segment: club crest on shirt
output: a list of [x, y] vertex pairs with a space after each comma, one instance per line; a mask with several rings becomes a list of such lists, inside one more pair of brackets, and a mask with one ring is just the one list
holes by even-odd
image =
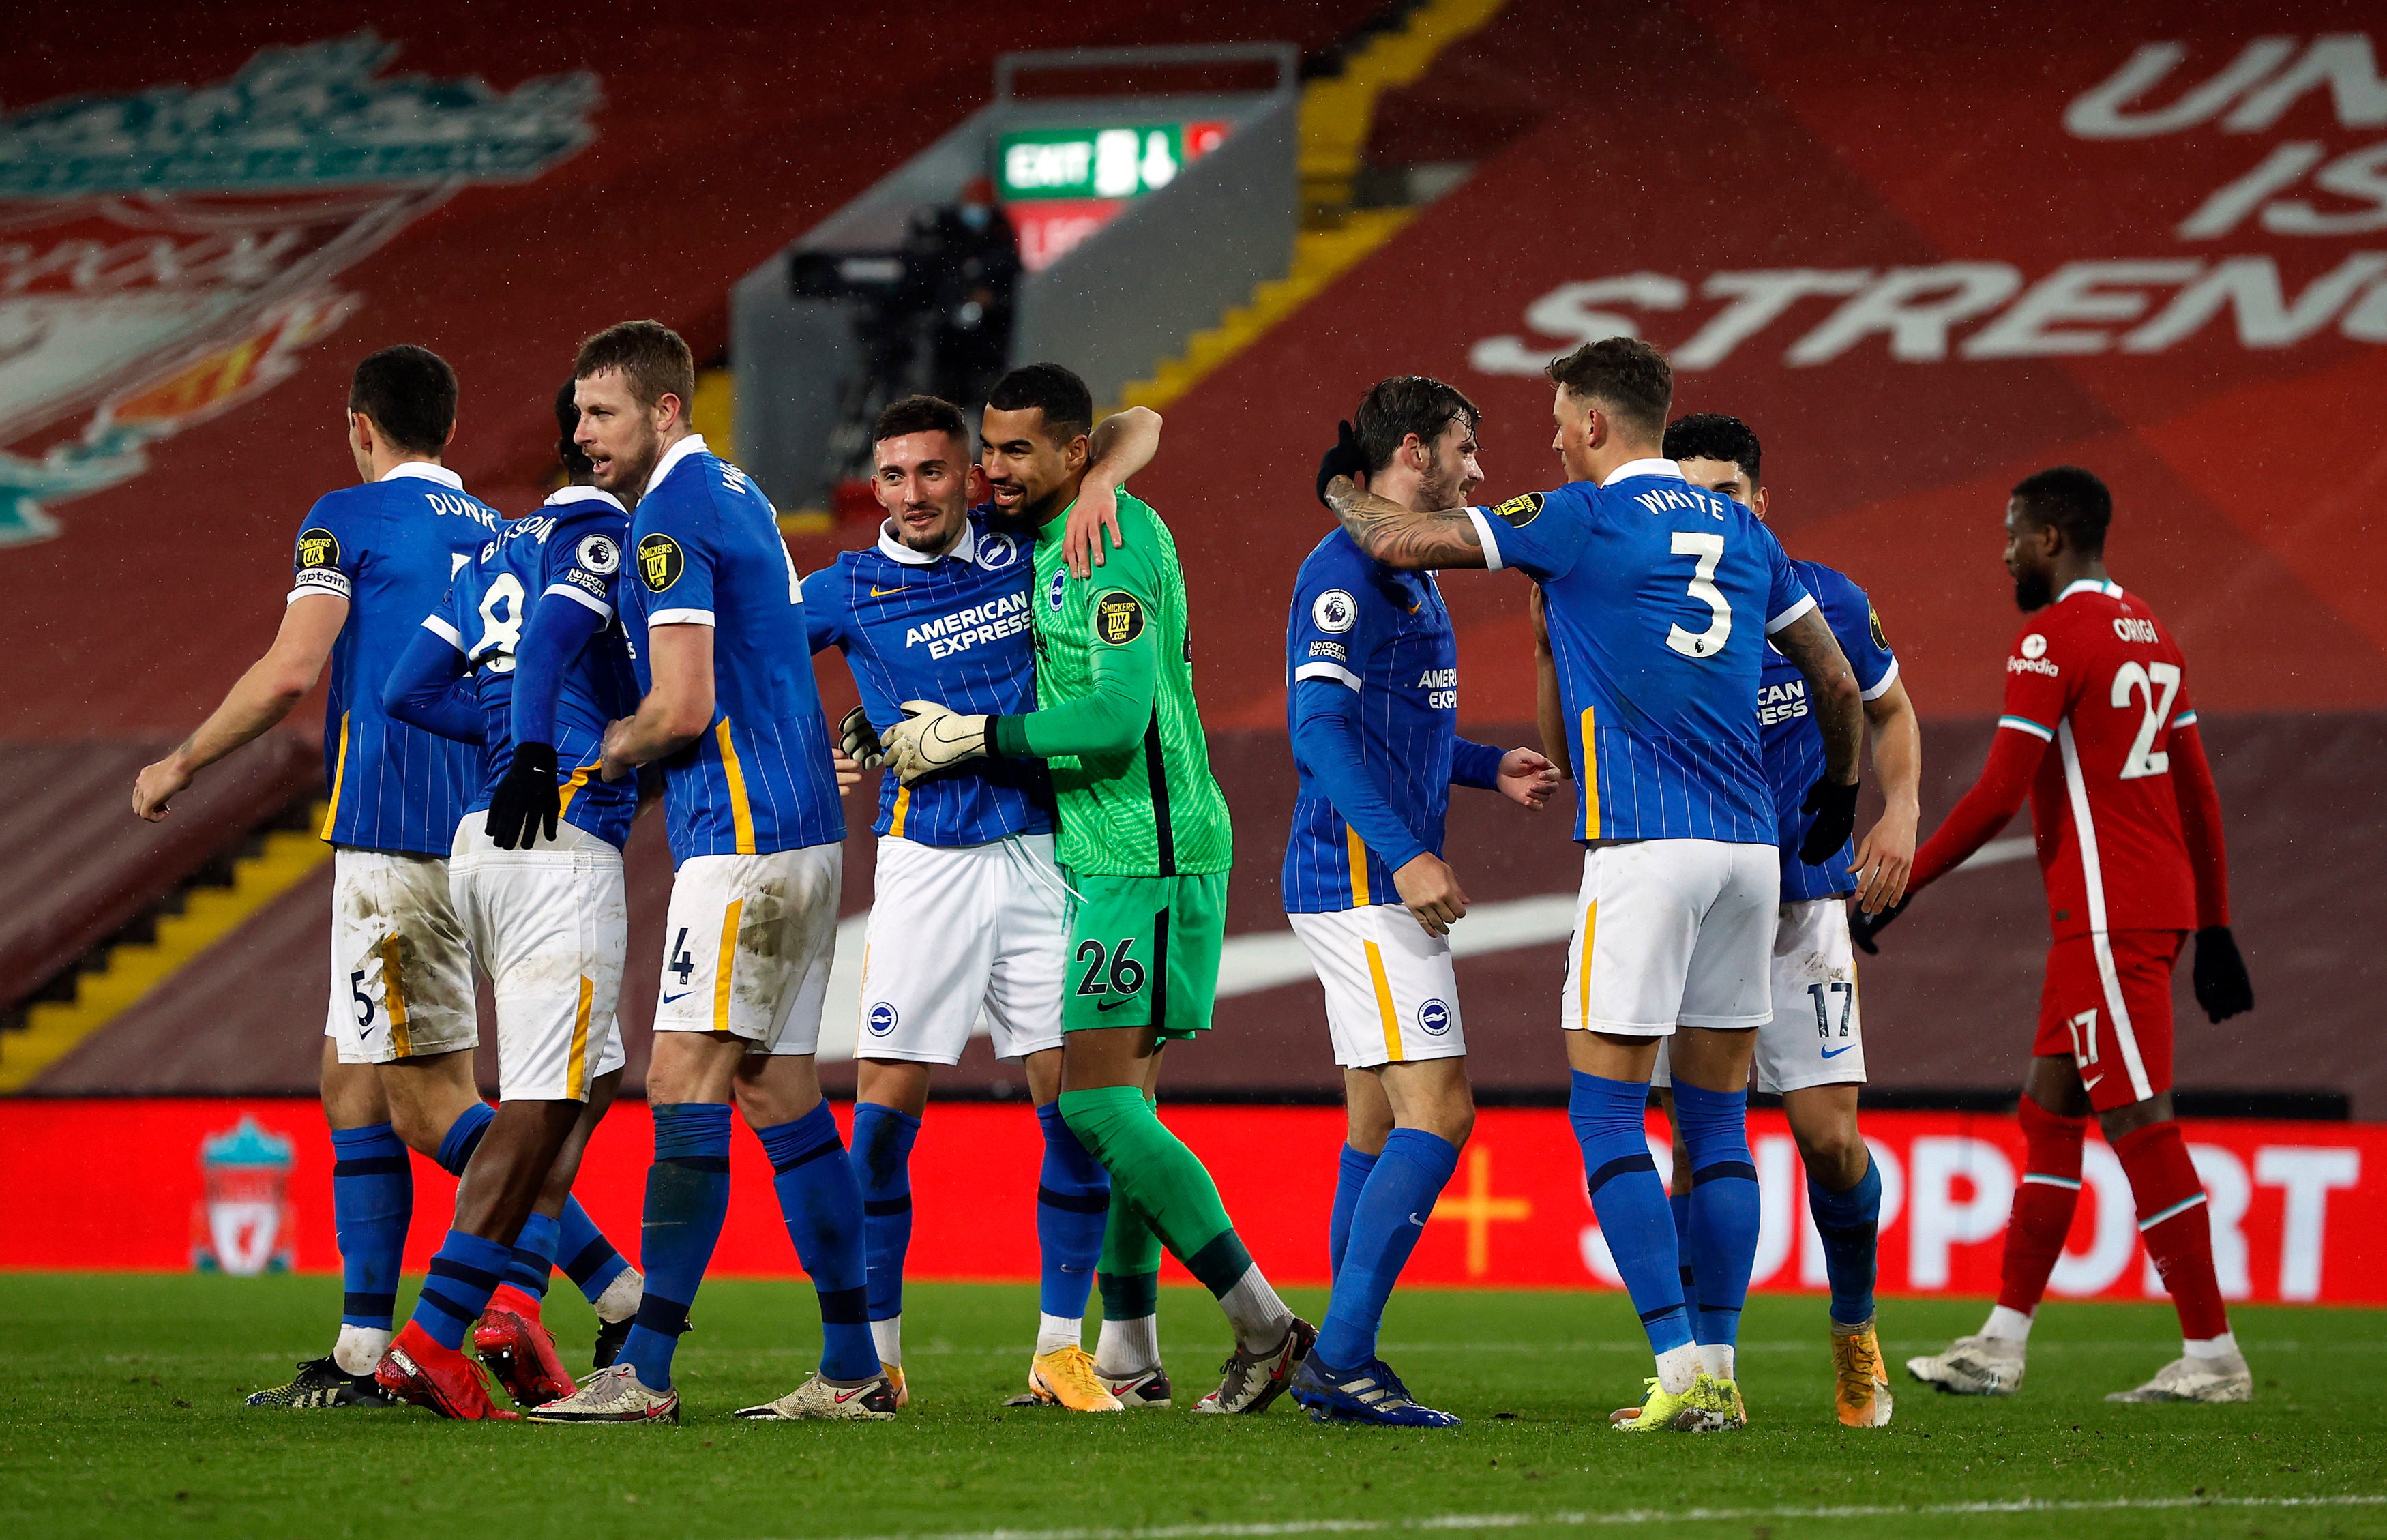
[[671, 536], [658, 532], [650, 534], [640, 540], [636, 552], [641, 578], [647, 587], [655, 594], [666, 591], [677, 581], [685, 567], [684, 553]]
[[313, 526], [302, 531], [297, 545], [297, 565], [300, 570], [336, 567], [340, 560], [340, 545], [332, 532], [320, 526]]
[[2048, 650], [2048, 643], [2042, 633], [2031, 633], [2024, 637], [2018, 650], [2024, 658], [2034, 660], [2043, 657]]
[[1049, 608], [1057, 613], [1064, 606], [1067, 574], [1065, 568], [1055, 573], [1048, 586], [1047, 596]]
[[978, 541], [977, 562], [983, 570], [997, 571], [1006, 568], [1017, 560], [1017, 546], [1011, 536], [999, 534], [985, 534]]
[[1543, 493], [1529, 493], [1507, 499], [1493, 508], [1492, 513], [1515, 528], [1521, 528], [1532, 523], [1543, 510], [1545, 500]]
[[1095, 635], [1099, 640], [1111, 645], [1121, 645], [1135, 639], [1144, 628], [1145, 615], [1140, 601], [1123, 590], [1110, 590], [1095, 601], [1094, 612]]

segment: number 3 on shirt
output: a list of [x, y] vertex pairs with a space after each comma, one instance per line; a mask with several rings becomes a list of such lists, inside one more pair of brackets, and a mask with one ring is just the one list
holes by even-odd
[[1722, 535], [1676, 531], [1672, 535], [1671, 553], [1695, 555], [1698, 560], [1686, 590], [1689, 596], [1707, 603], [1713, 614], [1708, 628], [1694, 634], [1679, 625], [1670, 625], [1667, 647], [1688, 658], [1704, 659], [1722, 653], [1732, 630], [1732, 613], [1729, 601], [1713, 583], [1714, 574], [1724, 553], [1725, 542]]
[[2144, 716], [2117, 777], [2125, 779], [2168, 774], [2168, 753], [2153, 747], [2167, 720], [2181, 680], [2181, 669], [2176, 664], [2160, 661], [2143, 664], [2134, 660], [2122, 664], [2115, 674], [2111, 691], [2111, 704], [2117, 709], [2128, 709], [2134, 694], [2142, 697]]

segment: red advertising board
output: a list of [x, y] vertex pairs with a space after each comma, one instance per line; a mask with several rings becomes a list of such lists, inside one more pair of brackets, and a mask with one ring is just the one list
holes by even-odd
[[[11, 1222], [0, 1239], [0, 1268], [185, 1269], [214, 1235], [211, 1256], [284, 1256], [300, 1271], [335, 1269], [330, 1192], [331, 1151], [318, 1106], [305, 1101], [222, 1100], [0, 1102], [0, 1190], [10, 1193]], [[2221, 1288], [2233, 1300], [2387, 1304], [2387, 1236], [2368, 1220], [2387, 1198], [2387, 1126], [2349, 1123], [2213, 1121], [2188, 1125], [2191, 1147], [2208, 1191]], [[1562, 1111], [1485, 1110], [1405, 1276], [1418, 1283], [1614, 1288], [1613, 1273], [1585, 1192], [1580, 1155]], [[1879, 1278], [1885, 1293], [1978, 1294], [1994, 1292], [2002, 1234], [2023, 1159], [2020, 1136], [2009, 1117], [1886, 1112], [1865, 1119], [1885, 1184]], [[914, 1154], [915, 1228], [908, 1271], [924, 1279], [1032, 1280], [1038, 1272], [1033, 1212], [1042, 1136], [1027, 1106], [964, 1103], [932, 1107]], [[1164, 1107], [1165, 1117], [1206, 1162], [1254, 1254], [1282, 1282], [1320, 1283], [1342, 1116], [1330, 1107]], [[2127, 1182], [2109, 1148], [2090, 1139], [2079, 1215], [2051, 1288], [2057, 1297], [2150, 1298], [2163, 1292], [2140, 1243]], [[1807, 1219], [1796, 1152], [1779, 1113], [1759, 1112], [1749, 1125], [1764, 1206], [1754, 1283], [1773, 1292], [1820, 1289], [1823, 1261]], [[626, 1252], [635, 1253], [651, 1132], [644, 1104], [617, 1106], [593, 1143], [578, 1191], [590, 1214]], [[733, 1147], [734, 1200], [714, 1267], [723, 1274], [790, 1275], [797, 1270], [758, 1144], [740, 1134]], [[420, 1269], [446, 1227], [455, 1183], [419, 1158], [407, 1267]], [[254, 1152], [288, 1141], [284, 1191], [262, 1191]], [[246, 1151], [237, 1181], [224, 1180], [223, 1152]], [[1650, 1146], [1664, 1169], [1667, 1146], [1654, 1117]], [[220, 1160], [210, 1182], [201, 1146], [211, 1139]], [[288, 1225], [289, 1233], [258, 1235], [253, 1224]], [[210, 1214], [210, 1198], [248, 1207]]]

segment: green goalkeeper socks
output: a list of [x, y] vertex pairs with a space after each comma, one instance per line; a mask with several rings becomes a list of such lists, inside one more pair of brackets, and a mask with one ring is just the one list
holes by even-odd
[[[1250, 1255], [1235, 1235], [1213, 1181], [1198, 1158], [1161, 1123], [1141, 1089], [1124, 1086], [1064, 1092], [1058, 1104], [1068, 1127], [1111, 1174], [1115, 1199], [1102, 1262], [1108, 1314], [1111, 1274], [1116, 1264], [1123, 1281], [1143, 1271], [1157, 1272], [1157, 1258], [1149, 1241], [1139, 1240], [1139, 1234], [1155, 1235], [1216, 1295], [1225, 1295], [1251, 1267]], [[1144, 1222], [1139, 1226], [1121, 1223], [1120, 1209], [1131, 1206]]]

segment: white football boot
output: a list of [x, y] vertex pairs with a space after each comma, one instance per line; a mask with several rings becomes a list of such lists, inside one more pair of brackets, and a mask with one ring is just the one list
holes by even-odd
[[2238, 1403], [2252, 1399], [2253, 1382], [2250, 1369], [2242, 1353], [2232, 1352], [2217, 1357], [2182, 1357], [2165, 1366], [2147, 1382], [2134, 1389], [2108, 1394], [2106, 1401], [2121, 1403], [2158, 1403], [2179, 1402]]
[[1906, 1366], [1911, 1376], [1945, 1393], [1979, 1395], [2010, 1395], [2019, 1389], [2025, 1374], [2025, 1342], [1970, 1334], [1956, 1340], [1940, 1355], [1910, 1358]]

